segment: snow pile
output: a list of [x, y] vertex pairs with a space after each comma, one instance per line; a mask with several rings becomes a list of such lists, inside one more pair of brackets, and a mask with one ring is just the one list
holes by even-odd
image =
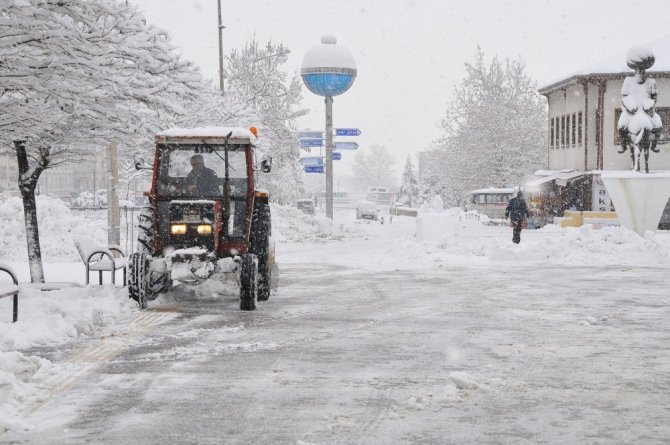
[[104, 286], [94, 288], [70, 288], [45, 292], [23, 287], [20, 294], [20, 314], [18, 323], [11, 323], [11, 299], [0, 299], [0, 351], [20, 350], [32, 347], [60, 344], [84, 336], [91, 337], [100, 334], [104, 327], [111, 325], [121, 316], [132, 311], [138, 305], [127, 297], [127, 289]]
[[55, 368], [50, 361], [34, 356], [27, 356], [19, 352], [0, 352], [0, 410], [3, 414], [0, 418], [0, 432], [11, 427], [21, 426], [21, 421], [16, 418], [21, 412], [23, 407], [40, 399], [47, 391], [43, 384], [45, 379], [52, 375]]
[[304, 243], [323, 242], [335, 240], [341, 240], [355, 233], [342, 225], [334, 224], [332, 220], [323, 216], [317, 215], [308, 215], [296, 208], [289, 206], [272, 205], [273, 237], [280, 242], [293, 242]]
[[37, 347], [62, 345], [69, 341], [81, 338], [97, 337], [103, 334], [109, 334], [119, 329], [119, 321], [135, 312], [138, 305], [127, 298], [126, 289], [110, 287], [100, 288], [74, 288], [42, 292], [22, 287], [20, 299], [20, 314], [18, 323], [11, 323], [11, 299], [0, 299], [0, 410], [3, 414], [0, 418], [0, 431], [18, 423], [17, 417], [26, 406], [40, 398], [48, 389], [47, 380], [57, 374], [62, 373], [67, 365], [55, 364], [44, 358], [30, 355], [26, 350]]
[[441, 213], [421, 213], [416, 222], [416, 240], [424, 246], [438, 249], [436, 253], [444, 262], [469, 264], [474, 263], [498, 262], [516, 264], [605, 265], [624, 265], [653, 266], [670, 264], [670, 238], [664, 234], [651, 234], [644, 238], [625, 228], [617, 227], [607, 227], [600, 229], [595, 229], [590, 225], [574, 228], [561, 228], [551, 224], [539, 230], [523, 230], [521, 244], [515, 245], [511, 243], [512, 230], [508, 227], [495, 227], [486, 225], [481, 221], [469, 219], [461, 209], [453, 208]]
[[644, 266], [670, 265], [670, 246], [666, 235], [653, 235], [642, 238], [632, 231], [621, 227], [605, 227], [601, 229], [595, 229], [590, 225], [574, 228], [560, 228], [552, 224], [539, 230], [538, 234], [542, 236], [540, 241], [531, 241], [524, 249], [501, 249], [491, 257], [495, 261], [505, 261], [509, 260], [531, 262], [540, 262], [573, 265], [622, 265], [620, 264]]
[[[73, 240], [73, 235], [77, 234], [86, 233], [88, 237], [101, 241], [106, 239], [106, 225], [104, 219], [100, 218], [95, 219], [73, 214], [70, 210], [61, 200], [38, 195], [37, 200], [37, 212], [40, 236], [41, 250], [45, 261], [58, 261], [75, 260], [79, 259]], [[11, 198], [0, 205], [0, 261], [27, 261], [27, 253], [23, 205], [21, 198]]]

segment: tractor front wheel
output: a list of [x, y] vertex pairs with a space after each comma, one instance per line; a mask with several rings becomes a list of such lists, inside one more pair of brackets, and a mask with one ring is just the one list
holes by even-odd
[[262, 204], [256, 204], [255, 207], [252, 221], [251, 240], [251, 252], [256, 255], [258, 262], [258, 301], [265, 301], [269, 299], [271, 291], [272, 273], [272, 269], [270, 263], [270, 250], [271, 216], [269, 204], [264, 203]]
[[256, 304], [258, 297], [258, 279], [257, 275], [258, 271], [258, 264], [256, 256], [252, 254], [244, 254], [241, 259], [240, 272], [240, 309], [242, 310], [251, 311], [256, 309]]

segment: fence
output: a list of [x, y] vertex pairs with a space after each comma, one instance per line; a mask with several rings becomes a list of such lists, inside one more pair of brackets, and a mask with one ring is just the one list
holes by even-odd
[[[137, 231], [137, 218], [144, 207], [120, 207], [121, 217], [120, 227], [121, 231], [121, 244], [124, 248], [127, 255], [134, 251]], [[70, 207], [71, 211], [84, 214], [84, 215], [102, 219], [107, 217], [107, 207], [92, 207]]]

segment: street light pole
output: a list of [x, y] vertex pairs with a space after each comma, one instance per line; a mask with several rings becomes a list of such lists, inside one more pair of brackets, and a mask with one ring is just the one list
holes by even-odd
[[333, 167], [332, 154], [333, 150], [332, 119], [332, 112], [333, 96], [325, 96], [326, 116], [325, 130], [326, 142], [326, 163], [326, 217], [332, 219], [333, 217]]
[[333, 97], [344, 93], [351, 87], [357, 74], [355, 61], [347, 49], [337, 45], [337, 39], [331, 35], [324, 35], [321, 39], [321, 44], [310, 49], [305, 55], [301, 69], [302, 78], [306, 86], [312, 93], [325, 97], [326, 115], [325, 141], [326, 145], [326, 216], [333, 220], [333, 140], [332, 113]]
[[222, 19], [221, 0], [218, 0], [218, 23], [219, 57], [219, 69], [220, 85], [220, 89], [223, 95], [225, 92], [224, 87], [223, 48], [223, 44], [222, 40], [223, 36], [223, 29], [225, 28], [222, 23]]

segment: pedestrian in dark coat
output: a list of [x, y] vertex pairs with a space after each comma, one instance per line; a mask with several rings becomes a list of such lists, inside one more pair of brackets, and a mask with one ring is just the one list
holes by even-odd
[[509, 202], [505, 212], [505, 218], [509, 217], [513, 226], [513, 242], [517, 244], [520, 243], [520, 235], [522, 228], [524, 218], [529, 217], [529, 213], [527, 205], [523, 197], [523, 193], [519, 191], [516, 197], [511, 199]]

